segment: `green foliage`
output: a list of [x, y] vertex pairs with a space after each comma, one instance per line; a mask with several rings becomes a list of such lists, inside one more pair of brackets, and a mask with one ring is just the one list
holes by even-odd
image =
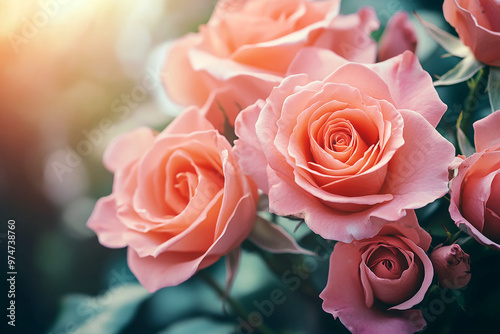
[[140, 305], [152, 295], [138, 284], [125, 284], [108, 290], [100, 296], [96, 297], [78, 294], [66, 296], [63, 301], [60, 314], [50, 333], [55, 334], [63, 333], [84, 334], [88, 333], [99, 334], [112, 334], [119, 333], [133, 318]]

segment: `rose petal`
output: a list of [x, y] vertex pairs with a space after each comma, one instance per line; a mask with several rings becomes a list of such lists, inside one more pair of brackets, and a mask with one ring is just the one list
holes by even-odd
[[371, 37], [372, 32], [378, 30], [380, 25], [374, 9], [369, 7], [363, 7], [355, 14], [338, 16], [332, 23], [329, 28], [316, 41], [314, 45], [325, 49], [329, 49], [343, 57], [353, 62], [367, 63], [371, 63], [375, 62], [376, 54], [376, 45], [374, 41]]
[[156, 136], [156, 134], [154, 130], [145, 127], [141, 127], [132, 131], [119, 136], [112, 140], [105, 152], [103, 158], [103, 163], [108, 170], [114, 173], [135, 161], [146, 151], [153, 142]]
[[227, 58], [220, 58], [215, 55], [203, 51], [198, 49], [190, 49], [188, 55], [189, 59], [194, 71], [200, 72], [214, 82], [212, 86], [217, 87], [221, 87], [223, 81], [238, 77], [244, 77], [248, 80], [252, 81], [265, 82], [276, 84], [282, 79], [282, 76], [276, 74], [257, 67], [242, 64]]
[[[286, 134], [283, 134], [281, 138], [276, 138], [276, 142], [283, 141], [283, 143], [279, 148], [274, 143], [278, 132], [278, 121], [280, 117], [284, 101], [294, 91], [297, 86], [302, 86], [310, 83], [310, 79], [305, 75], [294, 75], [284, 79], [279, 86], [273, 89], [273, 93], [269, 98], [266, 104], [260, 113], [257, 122], [255, 126], [256, 130], [256, 134], [263, 152], [270, 166], [282, 175], [290, 175], [293, 169], [287, 164], [285, 156], [279, 152], [280, 149], [286, 153], [287, 149]], [[304, 97], [301, 102], [300, 98], [304, 96], [298, 96], [293, 103], [307, 103], [307, 99]], [[288, 104], [293, 99], [288, 99]], [[291, 117], [289, 121], [294, 121]]]
[[[222, 199], [222, 191], [216, 196], [215, 196], [200, 209], [194, 212], [186, 211], [176, 219], [171, 221], [167, 221], [166, 230], [162, 231], [160, 226], [147, 232], [147, 233], [130, 230], [124, 233], [123, 237], [131, 249], [132, 247], [140, 257], [152, 256], [156, 257], [163, 252], [170, 251], [204, 251], [212, 244], [215, 237], [213, 227], [205, 222], [213, 222], [217, 221]], [[174, 224], [174, 228], [180, 230], [180, 232], [171, 232], [167, 229]], [[178, 225], [183, 225], [183, 230]]]
[[450, 190], [450, 203], [449, 210], [451, 218], [452, 218], [457, 226], [463, 229], [465, 228], [468, 234], [472, 236], [480, 243], [494, 249], [500, 249], [500, 244], [494, 242], [485, 236], [465, 218], [463, 216], [460, 209], [461, 203], [461, 186], [465, 176], [472, 166], [482, 157], [482, 153], [475, 153], [463, 161], [458, 170], [458, 175], [451, 181]]
[[485, 223], [484, 219], [486, 204], [490, 196], [493, 179], [499, 174], [500, 162], [500, 151], [498, 152], [491, 152], [483, 153], [480, 157], [469, 170], [464, 177], [466, 180], [461, 187], [461, 212], [464, 217], [479, 230], [482, 231]]
[[410, 20], [407, 13], [403, 11], [399, 11], [390, 18], [379, 41], [378, 61], [383, 61], [398, 55], [408, 50], [414, 53], [417, 47], [417, 37], [415, 29]]
[[260, 113], [266, 102], [259, 100], [254, 104], [244, 109], [238, 116], [235, 123], [235, 133], [240, 138], [234, 142], [234, 153], [237, 157], [240, 165], [245, 174], [250, 175], [260, 189], [266, 193], [269, 191], [268, 180], [266, 169], [268, 168], [266, 158], [263, 152], [256, 134], [256, 123]]
[[481, 2], [473, 1], [449, 0], [445, 0], [443, 4], [443, 11], [445, 19], [456, 29], [459, 36], [463, 43], [469, 47], [474, 54], [475, 58], [484, 63], [493, 66], [500, 66], [500, 59], [498, 52], [500, 45], [500, 29], [497, 18], [500, 11], [500, 6], [494, 1], [479, 1]]
[[[337, 81], [344, 82], [356, 87], [374, 97], [384, 98], [395, 105], [399, 109], [407, 109], [418, 111], [435, 127], [448, 107], [440, 99], [432, 83], [432, 79], [428, 73], [422, 69], [417, 57], [412, 53], [408, 51], [391, 59], [375, 64], [356, 65], [348, 64], [341, 77], [335, 77]], [[299, 52], [289, 68], [288, 74], [305, 73], [315, 80], [321, 80], [347, 63], [330, 51], [313, 48], [305, 48]], [[358, 80], [358, 76], [350, 75], [351, 71], [359, 71], [362, 78], [368, 71], [361, 69], [364, 65], [377, 74], [380, 78], [376, 80], [376, 75], [370, 74], [370, 80]], [[381, 85], [375, 84], [371, 85], [369, 83], [383, 81]]]
[[[419, 278], [418, 274], [419, 270], [416, 264], [412, 263], [409, 268], [405, 270], [399, 278], [393, 279], [382, 278], [378, 276], [370, 270], [366, 270], [370, 284], [373, 290], [373, 294], [382, 302], [394, 305], [407, 300], [415, 294], [414, 288], [417, 283]], [[407, 307], [402, 309], [408, 309]]]
[[389, 309], [399, 310], [403, 310], [408, 309], [421, 302], [424, 298], [426, 293], [432, 282], [434, 274], [432, 263], [426, 254], [423, 249], [416, 245], [412, 240], [406, 238], [402, 238], [405, 242], [411, 249], [418, 259], [422, 260], [423, 267], [424, 277], [421, 285], [418, 291], [414, 294], [412, 298], [398, 305], [392, 307]]
[[381, 77], [390, 89], [391, 95], [398, 109], [407, 109], [415, 111], [419, 113], [435, 128], [448, 107], [442, 102], [433, 86], [431, 76], [422, 68], [416, 55], [408, 51], [402, 54], [386, 61], [370, 65], [366, 65]]
[[[431, 245], [432, 239], [431, 235], [421, 228], [418, 222], [416, 214], [414, 210], [407, 210], [405, 216], [395, 222], [392, 222], [384, 225], [380, 233], [378, 234], [391, 235], [398, 235], [405, 236], [425, 251], [427, 251]], [[377, 220], [377, 218], [373, 218], [373, 220]]]
[[[168, 201], [165, 187], [166, 183], [165, 163], [185, 151], [186, 156], [190, 156], [188, 160], [184, 160], [184, 167], [180, 166], [178, 172], [190, 171], [193, 167], [193, 164], [197, 165], [200, 163], [210, 167], [206, 170], [207, 176], [202, 180], [206, 180], [203, 186], [213, 194], [217, 192], [223, 182], [219, 154], [214, 146], [218, 137], [217, 131], [213, 130], [200, 133], [193, 132], [187, 135], [175, 137], [174, 136], [159, 138], [143, 157], [138, 172], [138, 184], [133, 203], [135, 210], [142, 216], [149, 221], [162, 222], [164, 218], [175, 213], [169, 210], [167, 206]], [[203, 174], [200, 168], [196, 172], [199, 178]], [[190, 165], [189, 159], [193, 159]], [[175, 154], [170, 157], [169, 154]], [[170, 164], [166, 167], [172, 167]]]
[[[208, 257], [223, 256], [233, 249], [239, 246], [248, 236], [253, 226], [256, 215], [256, 198], [250, 193], [245, 193], [238, 201], [234, 207], [236, 207], [227, 218], [227, 222], [223, 228], [213, 241], [213, 244], [206, 253]], [[222, 220], [219, 216], [219, 226]]]
[[[153, 292], [162, 287], [180, 284], [192, 276], [198, 270], [206, 267], [217, 261], [222, 255], [226, 254], [240, 244], [246, 237], [252, 228], [252, 224], [241, 225], [241, 222], [253, 222], [252, 218], [255, 214], [255, 202], [253, 196], [247, 195], [239, 200], [235, 210], [232, 214], [222, 232], [212, 244], [204, 253], [177, 251], [162, 252], [158, 251], [155, 257], [149, 255], [141, 257], [131, 246], [128, 250], [128, 262], [131, 270], [141, 283], [148, 291]], [[181, 236], [177, 240], [184, 240]]]
[[[213, 90], [205, 104], [200, 111], [213, 125], [219, 132], [228, 136], [227, 130], [234, 126], [236, 118], [241, 111], [243, 107], [254, 103], [259, 96], [267, 96], [271, 90], [273, 86], [248, 80], [240, 77], [229, 80], [227, 86], [219, 88]], [[240, 86], [245, 86], [245, 90], [237, 89]]]
[[[269, 193], [270, 207], [270, 211], [279, 215], [294, 215], [304, 219], [312, 230], [323, 237], [329, 239], [333, 239], [346, 242], [350, 242], [354, 239], [359, 239], [368, 238], [374, 236], [387, 221], [381, 220], [374, 222], [370, 220], [370, 210], [354, 213], [350, 213], [333, 210], [321, 202], [316, 198], [303, 192], [300, 188], [298, 189], [290, 184], [283, 182], [279, 182], [272, 186]], [[392, 200], [391, 194], [384, 196], [372, 196], [374, 201], [382, 202]], [[284, 193], [289, 194], [293, 194], [293, 196], [284, 197], [279, 195]], [[348, 207], [349, 197], [344, 197], [346, 207]], [[398, 219], [398, 216], [394, 216], [394, 220]]]
[[128, 248], [128, 266], [140, 283], [151, 293], [165, 286], [175, 286], [183, 282], [192, 276], [198, 269], [203, 258], [198, 254], [181, 252], [177, 253], [171, 252], [162, 253], [156, 258], [151, 256], [143, 257], [139, 257], [133, 248]]
[[[203, 105], [210, 93], [209, 87], [207, 86], [207, 82], [213, 82], [206, 73], [194, 71], [190, 59], [186, 56], [190, 49], [200, 44], [202, 40], [201, 36], [193, 33], [185, 35], [183, 38], [177, 40], [169, 45], [164, 68], [162, 75], [162, 80], [169, 98], [176, 103], [184, 105], [188, 105], [193, 104], [199, 106]], [[191, 88], [196, 86], [196, 90]]]
[[[394, 83], [386, 80], [381, 74], [385, 71], [377, 71], [372, 67], [375, 65], [364, 65], [353, 63], [348, 63], [345, 65], [340, 67], [334, 72], [327, 76], [324, 80], [326, 82], [338, 82], [360, 90], [360, 91], [374, 99], [385, 100], [392, 104], [398, 108], [402, 108], [393, 98], [392, 93], [398, 89], [403, 88], [398, 86], [390, 86]], [[393, 67], [395, 62], [390, 62]], [[359, 80], [359, 78], [363, 78], [363, 80]], [[374, 70], [370, 70], [371, 67]]]
[[126, 226], [116, 217], [116, 202], [114, 196], [110, 195], [111, 196], [104, 197], [98, 200], [92, 213], [86, 225], [97, 234], [100, 243], [105, 246], [111, 248], [119, 248], [127, 246], [127, 244], [123, 238], [123, 235], [127, 230]]
[[498, 133], [498, 129], [500, 128], [500, 110], [499, 110], [477, 121], [473, 124], [474, 130], [474, 141], [476, 149], [476, 153], [482, 151], [500, 144], [500, 137]]
[[207, 120], [197, 108], [193, 107], [190, 107], [186, 109], [179, 115], [158, 135], [158, 139], [160, 139], [169, 136], [180, 134], [189, 134], [193, 132], [214, 130], [214, 126]]
[[[224, 233], [226, 233], [227, 225], [234, 220], [240, 219], [240, 233], [246, 236], [250, 231], [254, 223], [258, 198], [258, 193], [255, 185], [248, 180], [241, 181], [241, 178], [235, 178], [234, 175], [242, 175], [235, 161], [229, 161], [227, 157], [223, 159], [224, 163], [224, 175], [226, 181], [224, 185], [224, 195], [220, 214], [215, 227], [215, 237], [218, 238]], [[238, 213], [242, 216], [238, 217], [235, 213], [239, 210], [244, 210]], [[235, 206], [235, 211], [229, 209]], [[236, 199], [239, 199], [236, 206], [235, 205]], [[246, 206], [246, 208], [240, 208], [240, 206]], [[246, 225], [241, 223], [245, 221]], [[245, 233], [241, 233], [244, 231], [248, 231]]]
[[403, 135], [405, 143], [395, 154], [389, 165], [387, 181], [381, 192], [395, 195], [394, 201], [386, 208], [380, 208], [384, 210], [394, 205], [410, 209], [422, 207], [447, 193], [448, 189], [448, 167], [456, 155], [454, 146], [444, 138], [418, 113], [408, 110], [399, 110], [404, 120], [404, 126]]

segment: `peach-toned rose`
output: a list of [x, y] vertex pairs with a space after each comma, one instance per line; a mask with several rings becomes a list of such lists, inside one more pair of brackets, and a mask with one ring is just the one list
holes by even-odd
[[409, 52], [380, 63], [367, 65], [349, 63], [328, 50], [316, 48], [306, 48], [301, 51], [290, 69], [291, 75], [275, 88], [265, 102], [260, 101], [242, 111], [237, 119], [235, 130], [239, 137], [234, 146], [244, 172], [252, 176], [261, 189], [269, 194], [269, 209], [277, 215], [302, 217], [311, 229], [325, 238], [348, 242], [374, 236], [382, 226], [384, 220], [395, 221], [404, 216], [405, 210], [419, 208], [446, 194], [448, 190], [448, 166], [454, 157], [454, 147], [434, 129], [446, 109], [433, 87], [431, 78], [421, 67], [415, 55]]
[[495, 66], [500, 66], [500, 2], [497, 0], [445, 0], [443, 4], [443, 10], [445, 19], [455, 28], [462, 42], [470, 48], [476, 59], [488, 65]]
[[417, 47], [417, 37], [415, 29], [406, 12], [401, 11], [393, 15], [390, 19], [379, 41], [378, 50], [378, 61], [383, 61], [407, 51], [415, 52]]
[[115, 174], [112, 194], [99, 200], [87, 225], [95, 231], [104, 246], [115, 248], [128, 246], [128, 261], [130, 268], [141, 284], [151, 291], [167, 286], [177, 285], [192, 276], [197, 270], [207, 267], [238, 246], [247, 237], [255, 221], [257, 189], [241, 172], [227, 140], [222, 136], [194, 108], [187, 110], [175, 119], [164, 131], [157, 135], [149, 128], [141, 128], [116, 138], [105, 152], [104, 161], [107, 168]]
[[500, 110], [474, 123], [474, 138], [476, 153], [465, 159], [458, 168], [458, 173], [451, 183], [450, 192], [451, 198], [449, 210], [452, 218], [459, 227], [464, 226], [470, 234], [480, 243], [500, 251], [500, 137], [499, 133], [500, 125]]
[[417, 332], [425, 327], [425, 321], [420, 310], [409, 310], [415, 305], [421, 302], [433, 279], [433, 266], [425, 252], [431, 243], [431, 236], [420, 228], [413, 211], [409, 211], [406, 217], [395, 223], [385, 225], [377, 236], [347, 244], [339, 242], [335, 247], [330, 259], [330, 269], [327, 286], [319, 296], [324, 300], [323, 309], [337, 318], [353, 333], [394, 333], [400, 334]]
[[339, 15], [340, 0], [317, 1], [299, 0], [239, 0], [235, 1], [219, 1], [208, 23], [199, 27], [199, 32], [189, 34], [173, 42], [168, 53], [164, 70], [163, 80], [168, 96], [175, 102], [182, 105], [195, 105], [201, 107], [211, 100], [205, 110], [208, 119], [215, 123], [217, 128], [225, 121], [223, 110], [227, 116], [230, 124], [234, 124], [235, 117], [241, 109], [253, 103], [259, 98], [266, 98], [273, 86], [277, 85], [284, 76], [290, 63], [301, 48], [308, 46], [315, 46], [330, 49], [346, 59], [362, 62], [375, 62], [376, 46], [370, 35], [379, 25], [374, 9], [363, 8], [357, 14], [347, 15]]
[[468, 254], [467, 255], [457, 243], [452, 245], [444, 246], [439, 246], [434, 249], [431, 254], [430, 257], [441, 286], [448, 289], [459, 289], [465, 287], [469, 282], [471, 278], [470, 267], [470, 258]]

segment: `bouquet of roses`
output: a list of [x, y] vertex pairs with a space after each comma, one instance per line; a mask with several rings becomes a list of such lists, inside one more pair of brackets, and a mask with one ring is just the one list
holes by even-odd
[[[273, 290], [267, 301], [250, 304], [251, 312], [231, 297], [230, 287], [238, 271], [242, 248], [258, 254], [292, 291], [322, 301], [317, 311], [339, 320], [351, 333], [413, 333], [424, 329], [451, 302], [467, 310], [463, 292], [474, 274], [470, 259], [487, 257], [500, 249], [500, 132], [500, 8], [498, 1], [444, 0], [444, 18], [457, 30], [458, 38], [419, 18], [421, 26], [450, 54], [464, 59], [435, 81], [422, 67], [415, 53], [417, 38], [409, 13], [397, 12], [382, 30], [374, 10], [368, 7], [347, 15], [339, 13], [340, 0], [219, 0], [207, 24], [169, 44], [162, 73], [166, 97], [185, 108], [162, 132], [143, 127], [117, 137], [108, 147], [103, 158], [106, 168], [114, 174], [112, 194], [99, 200], [88, 223], [105, 247], [128, 249], [128, 265], [138, 280], [149, 292], [181, 284], [194, 276], [204, 278], [224, 300], [234, 333], [285, 333], [270, 322], [275, 309], [286, 300], [281, 290]], [[470, 100], [486, 88], [492, 113], [479, 120], [473, 103], [467, 103], [453, 122], [457, 125], [452, 134], [437, 127], [447, 110], [434, 86], [453, 85], [468, 80]], [[226, 263], [226, 288], [222, 288], [209, 271], [222, 257]], [[320, 264], [328, 270], [327, 282], [310, 279]], [[309, 333], [327, 331], [325, 324], [304, 330]], [[472, 127], [475, 149], [470, 143]]]

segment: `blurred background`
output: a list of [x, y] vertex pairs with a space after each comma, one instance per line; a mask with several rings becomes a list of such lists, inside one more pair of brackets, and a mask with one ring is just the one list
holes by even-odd
[[[112, 177], [102, 166], [101, 157], [109, 139], [139, 125], [159, 126], [170, 118], [159, 107], [155, 91], [161, 91], [158, 70], [162, 45], [168, 40], [192, 30], [209, 17], [214, 2], [207, 0], [154, 0], [148, 1], [118, 0], [1, 0], [0, 5], [0, 208], [0, 247], [6, 255], [7, 220], [16, 220], [17, 310], [17, 333], [44, 333], [55, 320], [62, 296], [73, 291], [96, 295], [107, 283], [103, 276], [113, 258], [123, 259], [123, 252], [114, 252], [100, 246], [95, 236], [85, 225], [97, 197], [110, 193]], [[4, 311], [7, 306], [6, 290], [2, 288], [1, 307]], [[6, 328], [3, 313], [1, 327]]]
[[[16, 228], [16, 328], [7, 326], [4, 314], [1, 323], [2, 333], [73, 333], [77, 322], [90, 316], [97, 316], [107, 305], [120, 316], [134, 309], [119, 309], [128, 296], [139, 296], [138, 300], [150, 298], [148, 305], [138, 309], [138, 314], [123, 332], [138, 333], [192, 333], [191, 324], [196, 323], [208, 332], [212, 320], [200, 316], [208, 313], [223, 323], [232, 319], [225, 328], [234, 328], [234, 318], [225, 316], [217, 296], [196, 279], [186, 285], [160, 291], [159, 297], [151, 298], [135, 290], [114, 295], [105, 291], [113, 285], [136, 281], [126, 265], [125, 250], [111, 250], [101, 246], [94, 234], [85, 225], [97, 198], [111, 193], [112, 175], [103, 168], [101, 160], [104, 149], [113, 137], [143, 124], [160, 129], [175, 115], [176, 109], [165, 101], [159, 77], [166, 42], [190, 31], [196, 31], [198, 25], [207, 21], [215, 4], [214, 0], [106, 0], [0, 0], [0, 247], [2, 254], [6, 254], [7, 220], [14, 220]], [[442, 1], [429, 0], [351, 1], [343, 0], [342, 13], [354, 13], [363, 5], [374, 6], [383, 26], [397, 10], [417, 11], [427, 20], [449, 30], [441, 11]], [[266, 285], [278, 284], [255, 254], [248, 250], [238, 277], [235, 294], [243, 299]], [[439, 57], [444, 53], [416, 24], [420, 35], [418, 54], [425, 69], [432, 74], [442, 74], [459, 60]], [[438, 91], [451, 110], [441, 125], [441, 131], [447, 133], [456, 120], [468, 88], [464, 84]], [[281, 308], [277, 316], [290, 317], [290, 312], [298, 312], [338, 330], [344, 331], [328, 314], [317, 316], [291, 302]], [[77, 302], [85, 307], [78, 312], [80, 320], [65, 321], [65, 309]], [[0, 310], [8, 308], [7, 287], [2, 285]], [[296, 324], [307, 333], [321, 333], [321, 326], [316, 332], [307, 324]], [[326, 272], [318, 271], [319, 280], [326, 280]], [[223, 265], [215, 265], [212, 271], [223, 272]], [[6, 261], [2, 260], [1, 268], [6, 268]], [[249, 286], [244, 282], [259, 282]], [[194, 317], [196, 321], [184, 322]]]

